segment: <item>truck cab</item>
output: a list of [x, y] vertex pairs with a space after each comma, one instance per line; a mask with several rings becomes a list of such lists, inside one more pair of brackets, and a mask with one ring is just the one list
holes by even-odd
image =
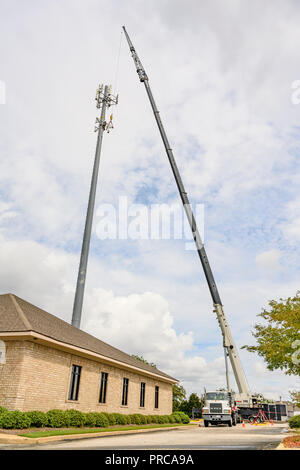
[[204, 406], [202, 410], [202, 416], [204, 421], [204, 425], [206, 428], [210, 424], [218, 425], [221, 424], [226, 424], [231, 427], [236, 425], [237, 421], [237, 417], [234, 399], [234, 395], [224, 390], [220, 390], [218, 391], [209, 391], [205, 393], [205, 402]]

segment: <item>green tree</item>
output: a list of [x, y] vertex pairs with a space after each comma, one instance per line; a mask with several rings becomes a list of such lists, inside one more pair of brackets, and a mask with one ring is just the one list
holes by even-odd
[[300, 407], [300, 391], [294, 390], [293, 391], [289, 391], [292, 403], [298, 407], [299, 409]]
[[132, 354], [131, 356], [140, 361], [153, 367], [157, 368], [156, 364], [148, 362], [147, 360], [143, 358], [143, 356], [136, 355]]
[[178, 384], [174, 384], [173, 387], [173, 412], [176, 411], [180, 411], [180, 407], [182, 403], [186, 400], [186, 391], [183, 386], [182, 386]]
[[192, 409], [194, 408], [198, 409], [202, 409], [204, 403], [203, 398], [199, 398], [197, 394], [195, 393], [191, 393], [188, 400], [183, 401], [180, 406], [180, 411], [182, 411], [188, 415], [190, 418], [192, 415]]
[[300, 291], [294, 296], [287, 299], [282, 299], [278, 302], [274, 300], [269, 301], [269, 305], [270, 309], [264, 309], [258, 316], [264, 319], [268, 323], [265, 325], [255, 323], [253, 335], [257, 342], [257, 346], [250, 346], [246, 345], [242, 346], [249, 351], [258, 353], [265, 361], [269, 370], [282, 369], [289, 375], [300, 375]]

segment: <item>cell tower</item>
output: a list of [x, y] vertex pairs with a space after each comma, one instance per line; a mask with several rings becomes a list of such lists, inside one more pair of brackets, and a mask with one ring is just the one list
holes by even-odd
[[73, 310], [72, 321], [72, 325], [80, 329], [82, 311], [83, 299], [85, 286], [87, 267], [90, 242], [93, 217], [96, 193], [99, 168], [101, 150], [104, 130], [109, 133], [113, 126], [111, 113], [110, 120], [106, 122], [106, 111], [110, 106], [118, 104], [118, 97], [111, 94], [111, 86], [101, 84], [96, 91], [96, 108], [101, 109], [100, 118], [96, 117], [95, 132], [98, 132], [97, 142], [92, 177], [86, 219], [83, 239], [81, 253], [75, 296]]

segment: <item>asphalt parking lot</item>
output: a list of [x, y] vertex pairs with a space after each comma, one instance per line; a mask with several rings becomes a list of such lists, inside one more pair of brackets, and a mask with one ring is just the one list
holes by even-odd
[[172, 450], [176, 449], [181, 450], [197, 450], [203, 449], [222, 450], [227, 449], [248, 450], [275, 449], [286, 435], [287, 424], [283, 424], [265, 425], [256, 425], [246, 424], [244, 428], [241, 424], [231, 428], [223, 426], [212, 426], [205, 428], [202, 426], [195, 425], [188, 427], [145, 433], [140, 433], [114, 436], [100, 437], [93, 437], [77, 440], [68, 440], [45, 444], [33, 445], [29, 447], [24, 446], [0, 445], [1, 450], [17, 449], [46, 450], [116, 450], [114, 449], [123, 450]]

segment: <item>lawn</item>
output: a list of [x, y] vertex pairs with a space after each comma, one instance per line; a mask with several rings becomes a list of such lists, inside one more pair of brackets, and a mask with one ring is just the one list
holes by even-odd
[[103, 428], [75, 428], [55, 429], [51, 429], [36, 431], [30, 431], [17, 435], [24, 437], [31, 438], [35, 438], [55, 436], [66, 435], [87, 434], [109, 432], [126, 431], [130, 430], [153, 429], [162, 428], [186, 426], [188, 424], [178, 423], [173, 423], [171, 424], [160, 424], [140, 425], [118, 426]]

